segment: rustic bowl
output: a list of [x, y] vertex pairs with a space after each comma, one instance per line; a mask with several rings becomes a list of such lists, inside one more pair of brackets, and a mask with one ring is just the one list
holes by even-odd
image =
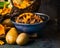
[[13, 17], [11, 19], [12, 22], [19, 31], [29, 33], [34, 33], [39, 31], [43, 29], [49, 19], [49, 16], [45, 14], [41, 13], [34, 13], [37, 14], [39, 16], [43, 17], [45, 21], [41, 23], [29, 24], [16, 23], [14, 20], [16, 19]]

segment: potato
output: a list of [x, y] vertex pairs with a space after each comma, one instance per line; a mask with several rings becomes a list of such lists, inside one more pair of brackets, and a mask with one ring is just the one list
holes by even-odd
[[9, 18], [7, 19], [6, 19], [1, 23], [4, 25], [9, 26], [7, 27], [12, 27], [13, 25], [13, 24]]
[[27, 34], [26, 33], [22, 33], [20, 34], [19, 34], [16, 40], [16, 42], [18, 45], [22, 45], [26, 44], [29, 40], [29, 38]]
[[11, 28], [8, 32], [6, 36], [6, 42], [9, 44], [14, 44], [16, 41], [16, 39], [18, 35], [17, 30], [15, 28]]

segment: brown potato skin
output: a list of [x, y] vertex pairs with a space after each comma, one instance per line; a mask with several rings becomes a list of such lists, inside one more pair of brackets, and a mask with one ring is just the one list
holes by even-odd
[[11, 28], [8, 32], [6, 36], [6, 42], [9, 44], [14, 44], [16, 41], [16, 39], [18, 35], [17, 30], [15, 28]]
[[22, 33], [20, 34], [19, 34], [16, 40], [16, 42], [18, 45], [22, 45], [26, 44], [29, 40], [29, 38], [27, 34], [26, 33]]

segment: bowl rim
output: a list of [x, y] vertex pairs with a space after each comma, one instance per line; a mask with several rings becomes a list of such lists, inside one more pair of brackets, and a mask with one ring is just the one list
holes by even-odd
[[41, 24], [45, 22], [49, 21], [50, 17], [46, 14], [42, 13], [36, 13], [34, 14], [41, 15], [48, 17], [49, 18], [45, 21], [40, 23], [30, 24], [29, 24], [17, 23], [11, 20], [12, 22], [13, 23], [19, 25], [34, 25]]

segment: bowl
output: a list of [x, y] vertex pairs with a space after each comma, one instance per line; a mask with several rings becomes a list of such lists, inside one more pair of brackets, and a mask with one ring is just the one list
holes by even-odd
[[38, 16], [42, 16], [40, 17], [44, 18], [45, 21], [41, 23], [29, 24], [16, 23], [14, 20], [16, 18], [12, 17], [11, 20], [14, 25], [15, 25], [16, 29], [22, 32], [30, 33], [34, 33], [38, 32], [44, 28], [46, 24], [49, 19], [49, 16], [45, 14], [41, 13], [34, 13], [38, 15]]
[[[37, 12], [40, 6], [41, 2], [41, 0], [33, 0], [33, 3], [29, 6], [23, 9], [19, 9], [18, 7], [14, 6], [13, 1], [11, 0], [12, 5], [13, 7], [11, 13], [12, 14], [16, 13], [14, 14], [17, 15], [18, 15], [25, 12]], [[13, 16], [14, 16], [14, 15], [13, 14]]]

